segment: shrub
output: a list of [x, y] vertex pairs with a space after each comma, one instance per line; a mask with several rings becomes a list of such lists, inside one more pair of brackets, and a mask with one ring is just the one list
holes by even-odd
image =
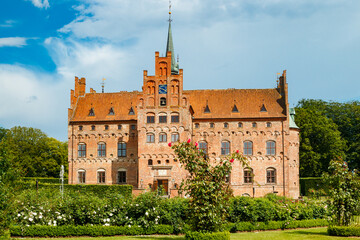
[[186, 232], [185, 239], [188, 240], [230, 240], [230, 232], [211, 232], [213, 233], [208, 232], [204, 233], [200, 232], [188, 232], [187, 234]]
[[43, 226], [36, 225], [27, 227], [14, 226], [10, 227], [11, 236], [24, 237], [55, 237], [78, 236], [103, 236], [126, 235], [138, 235], [161, 234], [169, 234], [173, 233], [173, 227], [168, 225], [158, 225], [148, 229], [136, 226], [131, 227], [125, 226], [93, 226], [89, 225], [83, 226], [75, 226], [71, 225], [63, 226]]
[[328, 229], [328, 234], [332, 236], [347, 236], [345, 237], [351, 236], [355, 236], [360, 237], [360, 226], [329, 226]]
[[[20, 179], [25, 182], [37, 183], [36, 182], [37, 179], [39, 183], [47, 183], [56, 184], [60, 184], [60, 178], [52, 178], [36, 177], [24, 177]], [[64, 178], [64, 184], [68, 184], [68, 178]]]
[[311, 195], [310, 191], [309, 190], [311, 189], [315, 191], [322, 189], [324, 191], [320, 191], [319, 194], [320, 196], [326, 195], [326, 191], [323, 189], [328, 189], [328, 185], [325, 183], [323, 181], [321, 177], [308, 177], [306, 178], [300, 178], [300, 189], [301, 195], [306, 196]]

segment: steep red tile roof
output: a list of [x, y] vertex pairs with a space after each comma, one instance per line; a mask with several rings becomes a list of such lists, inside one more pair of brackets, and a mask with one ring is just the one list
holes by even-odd
[[[137, 111], [136, 107], [137, 103], [137, 97], [140, 92], [134, 91], [136, 92], [127, 92], [105, 93], [86, 93], [85, 96], [79, 98], [72, 117], [71, 116], [70, 121], [97, 121], [120, 120], [137, 120]], [[132, 107], [136, 115], [128, 115], [131, 107]], [[89, 116], [90, 108], [93, 108], [95, 116]], [[114, 115], [108, 115], [112, 106], [114, 111]]]
[[[193, 109], [195, 118], [242, 118], [283, 117], [287, 117], [283, 112], [284, 109], [281, 105], [281, 96], [277, 90], [278, 89], [226, 89], [222, 90], [186, 90], [183, 92], [189, 95], [189, 102]], [[267, 111], [265, 112], [260, 111], [263, 103]], [[238, 112], [232, 112], [235, 103], [238, 110]], [[204, 113], [207, 104], [210, 111], [210, 113]]]

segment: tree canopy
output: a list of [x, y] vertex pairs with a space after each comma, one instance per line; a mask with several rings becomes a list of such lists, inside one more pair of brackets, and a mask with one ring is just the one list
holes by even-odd
[[53, 138], [50, 138], [40, 130], [35, 128], [21, 127], [14, 127], [6, 131], [0, 143], [0, 148], [6, 149], [9, 158], [22, 169], [25, 177], [59, 177], [60, 168], [61, 164], [67, 167], [67, 143], [61, 142]]
[[308, 100], [300, 100], [296, 109], [296, 124], [301, 128], [300, 137], [300, 174], [302, 177], [315, 176], [321, 176], [321, 172], [326, 172], [328, 168], [330, 160], [337, 159], [339, 156], [347, 161], [351, 169], [360, 168], [360, 102], [356, 101], [347, 103], [329, 102], [318, 100]]

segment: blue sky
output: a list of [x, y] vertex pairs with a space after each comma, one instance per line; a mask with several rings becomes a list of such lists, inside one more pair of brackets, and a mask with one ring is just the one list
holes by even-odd
[[[142, 72], [146, 68], [152, 75], [154, 71], [154, 51], [165, 53], [167, 32], [168, 0], [2, 0], [0, 4], [0, 73], [0, 126], [7, 128], [19, 125], [39, 128], [52, 137], [62, 140], [67, 140], [67, 111], [70, 99], [70, 89], [74, 88], [74, 76], [85, 77], [87, 81], [87, 88], [92, 87], [100, 92], [101, 78], [106, 78], [105, 92], [141, 90]], [[286, 68], [288, 75], [290, 105], [294, 107], [300, 99], [307, 98], [341, 101], [360, 100], [360, 68], [359, 64], [360, 48], [360, 0], [176, 0], [172, 0], [174, 52], [179, 55], [180, 67], [184, 69], [184, 89], [263, 88], [274, 88], [276, 83], [276, 74]]]

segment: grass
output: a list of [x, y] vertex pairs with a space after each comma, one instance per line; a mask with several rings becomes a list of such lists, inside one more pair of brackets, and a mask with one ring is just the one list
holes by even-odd
[[[275, 231], [251, 232], [239, 233], [235, 233], [231, 234], [231, 240], [259, 240], [263, 239], [270, 240], [299, 240], [297, 239], [306, 240], [316, 240], [339, 239], [345, 239], [342, 237], [335, 237], [327, 235], [327, 228], [314, 228], [310, 229], [299, 229], [295, 230]], [[95, 238], [87, 237], [78, 237], [77, 240], [130, 240], [171, 240], [169, 239], [185, 240], [184, 236], [140, 236], [122, 237], [99, 237]], [[74, 238], [60, 238], [62, 240], [74, 240]], [[44, 238], [31, 239], [34, 240], [44, 240]]]

